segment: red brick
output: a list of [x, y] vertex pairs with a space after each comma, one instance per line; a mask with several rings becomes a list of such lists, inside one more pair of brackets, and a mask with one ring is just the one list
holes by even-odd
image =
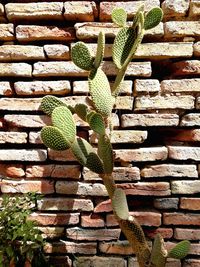
[[155, 236], [158, 234], [162, 234], [161, 235], [164, 239], [168, 239], [172, 238], [173, 234], [173, 229], [171, 228], [162, 228], [164, 227], [160, 228], [162, 227], [158, 228], [154, 230], [148, 229], [144, 229], [145, 235], [152, 239], [156, 237]]
[[163, 223], [166, 225], [191, 225], [200, 226], [200, 214], [187, 213], [183, 213], [179, 212], [180, 213], [175, 212], [173, 213], [163, 213]]
[[198, 129], [169, 129], [171, 130], [167, 131], [167, 136], [165, 136], [163, 137], [167, 140], [181, 141], [188, 142], [196, 142], [200, 141], [200, 130]]
[[104, 224], [104, 220], [101, 216], [94, 214], [90, 214], [92, 215], [82, 215], [81, 218], [81, 226], [84, 227], [93, 227], [95, 228], [100, 227], [104, 227], [105, 223]]
[[89, 257], [82, 257], [78, 256], [80, 257], [76, 257], [76, 259], [73, 264], [74, 267], [89, 267], [94, 266], [103, 267], [107, 266], [112, 267], [125, 267], [126, 265], [126, 263], [124, 259], [123, 258], [111, 257], [102, 257], [97, 256]]
[[187, 60], [185, 61], [181, 61], [171, 64], [171, 71], [173, 76], [183, 76], [198, 75], [199, 77], [200, 73], [200, 61], [198, 60]]
[[183, 264], [183, 267], [199, 267], [200, 265], [200, 260], [198, 259], [186, 259]]
[[174, 231], [174, 237], [179, 240], [185, 240], [183, 239], [191, 240], [195, 240], [199, 241], [200, 239], [200, 230], [196, 229], [191, 229], [179, 228], [175, 228]]
[[72, 267], [72, 263], [71, 259], [67, 256], [51, 256], [49, 257], [50, 256], [46, 257], [47, 260], [52, 266], [57, 267], [61, 267], [59, 266], [66, 267]]
[[200, 210], [200, 198], [186, 198], [184, 197], [180, 199], [180, 207], [181, 209], [192, 210]]
[[134, 253], [133, 249], [130, 245], [128, 241], [120, 241], [114, 242], [114, 241], [112, 242], [101, 242], [99, 245], [100, 252], [108, 254], [125, 255], [130, 255]]
[[24, 165], [18, 164], [0, 164], [0, 174], [3, 176], [5, 176], [13, 178], [20, 178], [24, 176], [25, 176], [25, 172], [23, 166]]
[[98, 204], [97, 205], [94, 209], [95, 214], [96, 213], [107, 212], [111, 212], [112, 210], [111, 200], [109, 199], [107, 200], [106, 200], [102, 202], [101, 202]]
[[49, 227], [45, 226], [45, 227], [38, 226], [38, 228], [41, 232], [43, 238], [47, 239], [64, 238], [65, 234], [65, 228], [63, 227], [59, 227], [55, 226], [53, 227]]

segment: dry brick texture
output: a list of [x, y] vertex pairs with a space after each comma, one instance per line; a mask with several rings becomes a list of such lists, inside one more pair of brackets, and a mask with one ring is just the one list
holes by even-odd
[[[96, 39], [100, 30], [105, 32], [108, 42], [106, 46], [104, 61], [102, 67], [112, 83], [116, 68], [111, 61], [112, 39], [118, 31], [117, 27], [111, 23], [111, 12], [114, 7], [124, 7], [128, 14], [128, 20], [132, 19], [138, 7], [144, 2], [146, 11], [155, 6], [161, 6], [164, 13], [163, 22], [154, 29], [147, 31], [143, 42], [136, 52], [135, 61], [130, 64], [121, 94], [116, 104], [116, 110], [113, 114], [113, 123], [114, 129], [112, 137], [116, 156], [115, 181], [126, 191], [131, 212], [143, 226], [147, 236], [152, 239], [156, 233], [161, 233], [165, 239], [168, 248], [180, 240], [187, 239], [192, 240], [192, 248], [187, 258], [182, 262], [171, 260], [167, 263], [167, 267], [200, 267], [200, 182], [199, 178], [200, 168], [200, 6], [199, 0], [190, 0], [96, 1], [19, 1], [1, 1], [0, 8], [0, 174], [11, 178], [1, 185], [1, 193], [22, 193], [34, 191], [45, 195], [37, 204], [37, 211], [29, 217], [37, 222], [48, 242], [45, 246], [45, 251], [54, 266], [99, 267], [107, 265], [111, 267], [138, 267], [132, 248], [123, 240], [117, 241], [120, 236], [120, 230], [112, 213], [111, 205], [104, 186], [98, 176], [87, 169], [82, 169], [70, 151], [56, 152], [42, 146], [39, 133], [42, 126], [50, 123], [50, 119], [40, 111], [41, 97], [48, 94], [58, 95], [72, 105], [85, 102], [88, 93], [87, 72], [79, 69], [71, 62], [70, 51], [74, 43], [79, 40], [87, 42], [92, 55], [96, 50]], [[84, 122], [75, 116], [81, 136], [87, 136], [88, 129]], [[96, 136], [90, 131], [88, 135], [92, 143], [96, 143]]]

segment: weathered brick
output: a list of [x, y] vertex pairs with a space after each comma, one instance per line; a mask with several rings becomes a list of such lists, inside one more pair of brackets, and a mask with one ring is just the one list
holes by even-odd
[[133, 162], [142, 161], [149, 161], [164, 160], [167, 158], [168, 152], [166, 147], [144, 147], [145, 148], [131, 149], [125, 149], [115, 150], [116, 157], [116, 161], [129, 162], [135, 161]]
[[191, 0], [190, 2], [189, 17], [199, 17], [200, 15], [200, 4], [198, 0]]
[[108, 254], [126, 255], [130, 255], [134, 253], [133, 249], [127, 240], [126, 241], [122, 241], [118, 240], [119, 241], [107, 242], [100, 242], [99, 246], [100, 252]]
[[0, 60], [4, 62], [4, 61], [8, 62], [24, 60], [43, 60], [45, 59], [45, 55], [43, 49], [43, 47], [36, 46], [32, 46], [12, 45], [2, 45], [4, 46], [0, 46]]
[[42, 142], [40, 131], [38, 132], [29, 132], [29, 143], [32, 144], [43, 144], [43, 140]]
[[184, 264], [183, 262], [183, 267], [199, 267], [200, 265], [200, 260], [198, 259], [185, 259]]
[[[138, 167], [115, 167], [112, 174], [115, 181], [131, 181], [140, 180], [140, 171]], [[93, 173], [93, 172], [86, 168], [84, 168], [83, 171], [83, 176], [84, 180], [92, 181], [93, 180], [99, 180], [102, 178], [99, 178], [98, 174]]]
[[172, 17], [172, 18], [175, 17], [175, 18], [180, 17], [185, 17], [188, 11], [189, 7], [189, 1], [185, 0], [175, 0], [177, 1], [169, 0], [165, 0], [162, 4], [162, 9], [164, 13], [164, 16], [169, 18]]
[[64, 227], [43, 227], [39, 226], [41, 227], [37, 227], [41, 232], [42, 237], [46, 239], [48, 238], [49, 239], [61, 238], [64, 237], [65, 233], [65, 231]]
[[[134, 212], [130, 212], [130, 216], [131, 214], [139, 223], [139, 224], [147, 226], [160, 226], [161, 224], [161, 214], [157, 212], [141, 211], [138, 211]], [[112, 214], [108, 214], [106, 217], [106, 224], [108, 227], [118, 225], [118, 223], [114, 215]]]
[[180, 125], [181, 126], [200, 126], [200, 114], [196, 113], [189, 113], [185, 115], [181, 118]]
[[84, 199], [64, 198], [56, 197], [58, 198], [43, 198], [42, 200], [38, 200], [38, 210], [45, 211], [75, 211], [79, 210], [84, 211], [92, 211], [93, 209], [93, 205], [92, 201], [88, 199]]
[[0, 132], [0, 144], [13, 143], [11, 144], [15, 143], [18, 144], [27, 143], [27, 135], [28, 137], [27, 133], [19, 132]]
[[[164, 267], [181, 267], [181, 264], [180, 260], [177, 260], [168, 258], [166, 264], [166, 266]], [[136, 258], [130, 257], [128, 259], [128, 267], [139, 267], [138, 263]]]
[[[73, 93], [76, 94], [88, 94], [89, 92], [89, 90], [88, 81], [74, 81], [73, 84]], [[132, 95], [132, 86], [133, 82], [130, 80], [126, 80], [122, 82], [122, 91], [121, 89], [120, 94]], [[112, 87], [113, 82], [110, 83], [111, 87]]]
[[70, 58], [69, 47], [65, 45], [59, 44], [47, 44], [49, 45], [44, 45], [44, 51], [47, 57], [47, 58], [55, 60], [69, 60]]
[[180, 207], [181, 209], [194, 210], [200, 210], [200, 198], [188, 198], [182, 197], [180, 200]]
[[153, 79], [136, 79], [134, 83], [134, 95], [141, 94], [139, 93], [146, 94], [153, 93], [161, 91], [160, 90], [160, 85], [159, 80]]
[[160, 228], [152, 229], [150, 228], [144, 229], [145, 235], [150, 238], [153, 239], [155, 238], [157, 234], [160, 234], [165, 240], [165, 238], [168, 239], [173, 237], [173, 230], [172, 228], [168, 228], [158, 227]]
[[43, 95], [50, 94], [59, 95], [68, 94], [72, 91], [71, 90], [70, 82], [65, 80], [59, 80], [57, 81], [31, 81], [15, 82], [14, 85], [15, 90], [16, 94], [21, 95]]
[[[148, 131], [130, 130], [115, 130], [113, 131], [112, 132], [111, 137], [110, 139], [111, 143], [115, 144], [116, 143], [143, 143], [147, 138]], [[89, 132], [90, 138], [90, 142], [95, 143], [97, 143], [98, 142], [97, 135], [92, 131]]]
[[200, 22], [198, 21], [169, 21], [165, 23], [164, 22], [164, 27], [165, 37], [168, 38], [191, 36], [198, 37], [200, 34], [200, 26], [199, 28]]
[[64, 3], [64, 6], [65, 10], [64, 15], [65, 19], [71, 21], [87, 21], [85, 22], [94, 21], [98, 16], [98, 10], [96, 5], [94, 1], [78, 1], [74, 2], [72, 1], [68, 1]]
[[195, 59], [193, 60], [188, 60], [176, 62], [171, 64], [171, 72], [172, 76], [189, 76], [198, 75], [199, 77], [200, 71], [200, 61]]
[[199, 111], [200, 107], [200, 97], [197, 97], [196, 100], [196, 109], [198, 109]]
[[187, 130], [181, 129], [172, 129], [168, 131], [168, 136], [167, 134], [166, 139], [172, 141], [170, 140], [180, 141], [191, 142], [195, 142], [200, 141], [200, 130], [198, 129], [185, 129]]
[[185, 240], [183, 239], [192, 240], [199, 240], [200, 238], [200, 230], [196, 229], [175, 228], [174, 231], [174, 237], [179, 240]]
[[81, 169], [80, 165], [58, 165], [50, 164], [48, 165], [30, 165], [26, 167], [26, 177], [31, 178], [47, 177], [60, 178], [68, 178], [79, 179], [81, 174]]
[[[100, 31], [102, 31], [105, 35], [106, 37], [110, 38], [114, 38], [118, 32], [119, 31], [119, 27], [112, 23], [105, 23], [93, 22], [90, 22], [86, 23], [76, 23], [75, 25], [76, 35], [78, 39], [82, 40], [94, 38], [97, 38]], [[162, 37], [164, 34], [163, 25], [161, 22], [159, 25], [152, 29], [146, 31], [145, 33], [145, 37], [151, 37], [155, 38]]]
[[200, 160], [200, 147], [196, 147], [182, 146], [168, 146], [169, 157], [170, 159], [181, 160], [193, 160], [197, 161]]
[[99, 240], [100, 241], [106, 241], [118, 239], [120, 234], [120, 229], [97, 229], [93, 230], [89, 229], [84, 229], [77, 227], [72, 227], [74, 228], [70, 228], [66, 229], [66, 237], [73, 240], [80, 240], [95, 241]]
[[195, 43], [193, 47], [194, 51], [194, 56], [199, 57], [200, 55], [200, 41], [199, 41]]
[[198, 178], [198, 174], [197, 170], [196, 165], [186, 165], [164, 164], [161, 164], [157, 165], [153, 165], [146, 167], [141, 170], [141, 176], [146, 178], [155, 177], [166, 177], [164, 176], [171, 177], [183, 177], [194, 178]]
[[128, 183], [120, 184], [117, 186], [123, 189], [124, 189], [127, 195], [136, 195], [161, 196], [166, 196], [170, 195], [171, 191], [170, 190], [169, 183], [165, 182], [148, 182], [150, 183], [144, 182], [138, 182], [136, 183]]
[[189, 180], [184, 180], [182, 181], [171, 181], [171, 186], [172, 194], [192, 194], [199, 193], [200, 191], [200, 182], [199, 180], [187, 181]]
[[[88, 76], [88, 71], [83, 70], [76, 66], [73, 62], [69, 61], [52, 61], [50, 62], [38, 62], [34, 64], [34, 67], [33, 74], [35, 77], [54, 76], [75, 76], [84, 77]], [[150, 62], [131, 62], [127, 70], [126, 74], [129, 76], [138, 76], [149, 77], [151, 74], [151, 67]], [[102, 68], [108, 76], [109, 75], [116, 75], [117, 71], [117, 69], [113, 62], [105, 61], [107, 62], [103, 62]]]
[[60, 161], [77, 161], [76, 157], [75, 157], [70, 149], [62, 151], [57, 151], [50, 149], [48, 149], [48, 156], [51, 160]]
[[[37, 111], [39, 108], [41, 103], [41, 99], [37, 98], [1, 98], [0, 101], [0, 110], [7, 110], [24, 111], [28, 111], [26, 110], [33, 111]], [[38, 115], [37, 117], [39, 117]]]
[[50, 264], [55, 267], [60, 267], [58, 266], [66, 267], [70, 267], [72, 266], [72, 262], [70, 258], [68, 257], [70, 256], [58, 256], [52, 255], [54, 256], [47, 256], [45, 257]]
[[79, 195], [102, 196], [107, 196], [107, 192], [104, 185], [99, 183], [94, 183], [96, 184], [78, 182], [64, 181], [57, 181], [55, 186], [56, 190], [56, 193], [61, 194], [68, 194], [66, 195], [74, 194]]
[[27, 218], [30, 220], [34, 221], [39, 225], [47, 226], [48, 225], [71, 225], [78, 224], [79, 222], [79, 213], [48, 213], [34, 212]]
[[62, 15], [63, 3], [59, 2], [58, 3], [52, 2], [54, 3], [45, 2], [47, 3], [44, 2], [40, 3], [25, 3], [27, 4], [21, 3], [9, 3], [5, 5], [5, 9], [7, 17], [9, 21], [24, 20], [44, 20], [42, 19], [49, 20], [62, 19]]
[[25, 41], [28, 42], [44, 40], [65, 41], [71, 41], [75, 40], [75, 33], [74, 28], [70, 27], [65, 27], [63, 28], [55, 26], [47, 26], [29, 25], [20, 25], [16, 27], [16, 37], [18, 41], [23, 42]]
[[20, 178], [24, 176], [25, 176], [25, 172], [23, 168], [23, 165], [19, 164], [0, 164], [0, 175], [3, 176], [13, 178]]
[[128, 20], [132, 20], [138, 9], [143, 3], [144, 5], [144, 10], [147, 11], [156, 6], [160, 6], [160, 4], [158, 0], [148, 0], [146, 1], [137, 1], [119, 2], [101, 2], [100, 5], [100, 20], [103, 21], [110, 21], [111, 19], [111, 14], [113, 9], [117, 7], [120, 8], [118, 7], [125, 9], [125, 12], [126, 10], [128, 16]]
[[169, 224], [176, 225], [192, 225], [199, 226], [200, 224], [200, 214], [186, 213], [179, 213], [175, 212], [173, 213], [163, 213], [163, 223], [166, 225], [171, 225]]
[[66, 241], [62, 240], [63, 241], [58, 242], [60, 241], [49, 243], [45, 243], [44, 248], [45, 253], [57, 253], [62, 254], [71, 253], [76, 254], [74, 253], [87, 254], [95, 254], [96, 252], [97, 245], [95, 242], [85, 243], [78, 243]]
[[139, 110], [143, 110], [162, 109], [193, 109], [194, 107], [194, 97], [189, 95], [190, 96], [160, 96], [150, 97], [148, 96], [136, 97], [135, 101], [135, 105], [134, 109], [138, 111]]
[[124, 259], [123, 258], [111, 257], [102, 257], [97, 256], [89, 257], [79, 257], [81, 256], [77, 257], [73, 263], [73, 266], [76, 267], [87, 267], [94, 266], [103, 267], [107, 266], [112, 267], [126, 267], [126, 263]]
[[10, 23], [6, 24], [0, 24], [0, 41], [13, 41], [15, 39], [14, 34], [14, 25]]
[[54, 186], [53, 182], [45, 180], [41, 181], [21, 181], [3, 180], [1, 183], [1, 192], [4, 193], [22, 193], [35, 192], [45, 194], [50, 194], [54, 193]]
[[164, 93], [199, 93], [200, 79], [198, 78], [194, 78], [196, 79], [181, 79], [175, 80], [177, 79], [171, 80], [163, 80], [161, 83], [161, 92]]
[[44, 115], [23, 115], [13, 114], [11, 115], [5, 115], [4, 118], [5, 122], [10, 126], [16, 127], [35, 128], [40, 128], [51, 123], [51, 119], [48, 116]]
[[13, 89], [12, 91], [11, 84], [8, 82], [0, 82], [0, 95], [5, 96], [11, 96], [13, 93]]
[[32, 77], [32, 66], [30, 64], [26, 63], [0, 63], [0, 77], [5, 77], [9, 76], [14, 77]]
[[157, 198], [155, 199], [154, 200], [154, 207], [157, 209], [178, 209], [179, 199], [180, 198]]
[[36, 149], [1, 149], [0, 152], [0, 161], [45, 161], [47, 157], [47, 153], [46, 150]]
[[147, 113], [145, 114], [122, 114], [121, 118], [121, 122], [122, 128], [137, 126], [149, 126], [147, 127], [154, 126], [177, 126], [179, 123], [179, 116], [176, 114], [154, 114]]
[[96, 213], [107, 212], [111, 212], [112, 210], [111, 200], [109, 199], [107, 200], [105, 200], [97, 204], [98, 205], [94, 208], [94, 212]]
[[82, 215], [81, 218], [81, 226], [84, 227], [95, 227], [93, 228], [103, 227], [105, 226], [104, 219], [100, 216], [96, 214], [93, 214], [89, 215]]

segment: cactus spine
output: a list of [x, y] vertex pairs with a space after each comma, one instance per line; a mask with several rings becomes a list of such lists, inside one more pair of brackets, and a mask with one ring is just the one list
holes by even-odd
[[[114, 41], [112, 52], [113, 60], [118, 70], [114, 84], [111, 90], [108, 78], [101, 68], [101, 64], [103, 59], [105, 44], [105, 37], [103, 33], [99, 34], [96, 54], [94, 58], [91, 55], [87, 45], [82, 42], [78, 42], [71, 48], [71, 56], [73, 61], [78, 67], [88, 71], [88, 77], [89, 89], [92, 105], [78, 104], [73, 108], [54, 96], [47, 96], [43, 98], [41, 105], [42, 110], [52, 118], [53, 126], [47, 126], [42, 129], [41, 134], [41, 138], [46, 146], [56, 150], [64, 150], [70, 148], [79, 163], [88, 168], [99, 175], [102, 179], [112, 203], [113, 211], [120, 227], [131, 245], [135, 250], [138, 261], [140, 267], [164, 267], [166, 262], [167, 257], [181, 259], [186, 256], [189, 250], [190, 243], [187, 241], [183, 241], [177, 244], [169, 253], [165, 250], [163, 238], [159, 235], [156, 236], [152, 250], [150, 249], [140, 224], [131, 216], [129, 216], [129, 211], [125, 192], [116, 186], [112, 173], [114, 164], [112, 147], [109, 136], [107, 132], [111, 114], [115, 99], [120, 92], [122, 82], [124, 78], [128, 65], [133, 58], [138, 46], [139, 46], [146, 31], [158, 25], [162, 19], [162, 10], [158, 7], [151, 9], [146, 15], [143, 5], [137, 12], [130, 27], [127, 26], [127, 13], [122, 8], [114, 9], [112, 13], [113, 22], [118, 25], [120, 29]], [[97, 152], [87, 140], [77, 136], [75, 124], [73, 118], [73, 113], [76, 113], [81, 119], [85, 121], [88, 125], [98, 136], [98, 147]]]

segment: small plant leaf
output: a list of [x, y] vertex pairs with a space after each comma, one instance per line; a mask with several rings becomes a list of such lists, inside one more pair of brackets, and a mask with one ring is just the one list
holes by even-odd
[[93, 59], [88, 48], [85, 43], [80, 41], [81, 42], [77, 42], [74, 46], [72, 46], [71, 54], [72, 60], [73, 61], [75, 65], [84, 70], [90, 71], [93, 67]]
[[112, 202], [112, 206], [114, 211], [117, 216], [118, 217], [122, 220], [127, 220], [129, 217], [129, 211], [127, 202], [126, 195], [123, 189], [119, 188], [116, 188], [113, 195]]
[[67, 107], [61, 106], [55, 108], [52, 113], [52, 125], [56, 127], [62, 131], [65, 137], [69, 143], [73, 143], [74, 140], [76, 135], [76, 126], [71, 112]]
[[91, 129], [100, 135], [104, 135], [105, 133], [105, 127], [103, 118], [101, 114], [94, 112], [96, 113], [91, 114], [91, 116], [89, 116], [88, 121], [89, 124]]
[[102, 62], [104, 54], [105, 44], [105, 34], [102, 32], [100, 32], [98, 36], [97, 47], [97, 49], [95, 58], [94, 62], [94, 66], [96, 69], [99, 68], [99, 67]]
[[43, 112], [44, 112], [48, 115], [50, 116], [55, 108], [61, 106], [67, 106], [67, 104], [62, 101], [58, 98], [54, 96], [50, 95], [49, 95], [42, 97], [42, 101], [40, 106]]
[[127, 18], [127, 12], [122, 8], [117, 8], [113, 9], [113, 10], [111, 15], [113, 23], [117, 24], [120, 27], [124, 27], [126, 26]]
[[84, 121], [86, 121], [86, 117], [88, 112], [88, 107], [84, 104], [79, 103], [81, 104], [76, 104], [75, 107], [75, 113]]
[[168, 257], [176, 259], [182, 259], [187, 256], [188, 253], [190, 249], [190, 245], [191, 245], [189, 241], [188, 240], [184, 240], [175, 245], [175, 247], [170, 250], [168, 254]]
[[156, 7], [154, 8], [153, 8], [146, 14], [144, 24], [144, 29], [147, 30], [151, 29], [157, 26], [162, 20], [163, 16], [163, 12], [161, 8], [157, 7]]
[[88, 79], [89, 84], [89, 88], [90, 94], [96, 110], [98, 112], [104, 117], [106, 117], [110, 116], [114, 102], [114, 99], [111, 94], [110, 85], [107, 77], [103, 71], [99, 68], [96, 70], [91, 72]]
[[45, 126], [41, 131], [41, 138], [45, 146], [54, 150], [65, 150], [69, 148], [70, 146], [70, 144], [66, 139], [62, 131], [57, 128], [53, 126]]

